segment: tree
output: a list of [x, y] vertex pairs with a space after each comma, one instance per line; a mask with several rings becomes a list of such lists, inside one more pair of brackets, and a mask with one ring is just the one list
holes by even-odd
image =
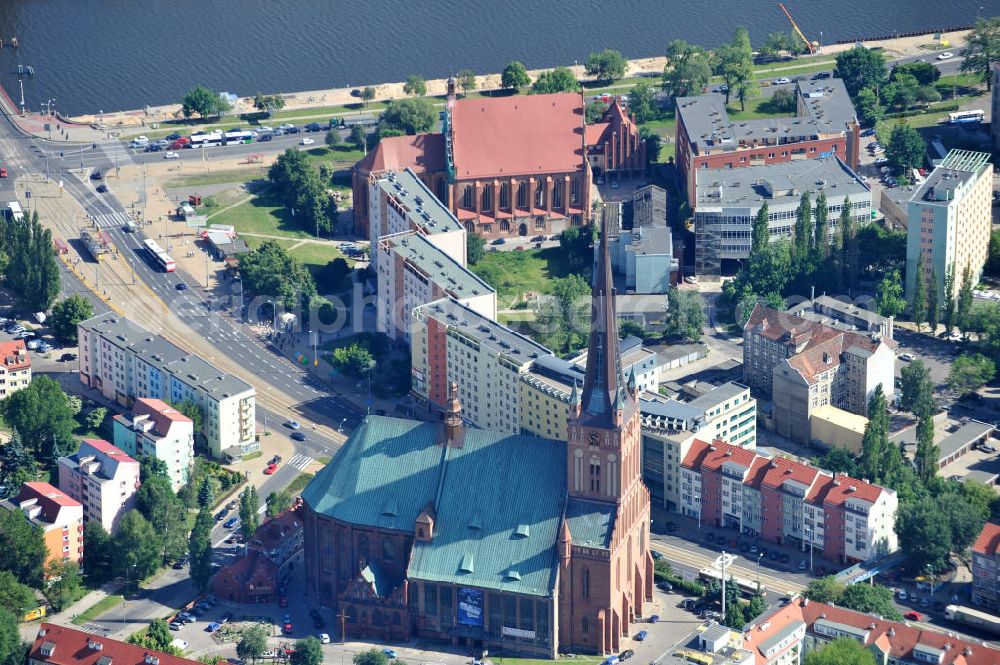
[[14, 574], [7, 570], [1, 570], [0, 575], [0, 608], [5, 608], [12, 611], [20, 617], [30, 610], [38, 606], [34, 591], [26, 585], [20, 582]]
[[0, 665], [23, 665], [27, 660], [27, 651], [22, 643], [18, 627], [19, 617], [12, 612], [9, 607], [0, 607]]
[[937, 498], [938, 506], [948, 522], [951, 536], [951, 552], [957, 554], [964, 553], [973, 543], [982, 529], [985, 517], [980, 511], [980, 507], [969, 503], [960, 493], [949, 492]]
[[834, 76], [842, 79], [849, 95], [853, 98], [864, 88], [878, 89], [879, 85], [886, 80], [886, 69], [883, 52], [859, 46], [837, 54]]
[[253, 536], [259, 526], [259, 503], [255, 486], [249, 484], [243, 491], [240, 496], [240, 504], [239, 509], [241, 524], [241, 530], [245, 538], [248, 540]]
[[486, 242], [483, 236], [473, 232], [468, 234], [466, 240], [466, 249], [468, 264], [475, 265], [485, 257], [485, 250]]
[[[891, 101], [892, 105], [903, 110], [907, 110], [916, 103], [920, 89], [920, 85], [916, 78], [910, 74], [903, 73], [893, 77], [891, 87], [893, 95]], [[885, 89], [885, 97], [888, 98], [890, 87], [888, 84]]]
[[153, 526], [138, 510], [132, 510], [123, 515], [115, 541], [117, 554], [115, 559], [118, 565], [118, 573], [126, 576], [129, 584], [134, 585], [157, 570], [163, 562], [162, 539]]
[[825, 261], [829, 254], [828, 216], [829, 212], [825, 191], [821, 191], [816, 202], [816, 223], [814, 237], [814, 253], [817, 258], [817, 263]]
[[367, 103], [375, 99], [376, 93], [376, 89], [372, 86], [365, 86], [361, 91], [361, 98], [364, 106], [367, 106]]
[[105, 407], [99, 406], [92, 409], [86, 418], [86, 424], [89, 429], [93, 431], [97, 431], [103, 423], [107, 415], [107, 408]]
[[918, 257], [916, 265], [912, 295], [912, 319], [919, 332], [926, 318], [927, 308], [927, 287], [924, 276], [924, 256], [922, 251]]
[[546, 71], [540, 74], [532, 85], [531, 94], [545, 94], [565, 92], [573, 92], [580, 89], [580, 84], [571, 70], [566, 67], [558, 67], [552, 70]]
[[687, 341], [693, 342], [700, 339], [706, 322], [704, 307], [704, 301], [699, 292], [694, 291], [680, 290], [675, 288], [669, 290], [667, 296], [667, 311], [665, 331], [668, 335], [679, 337]]
[[36, 375], [28, 386], [10, 395], [0, 402], [0, 415], [7, 424], [19, 433], [22, 442], [34, 442], [35, 457], [47, 465], [52, 465], [59, 457], [68, 453], [74, 446], [73, 430], [77, 427], [68, 399], [57, 382], [46, 376]]
[[283, 306], [290, 308], [301, 302], [307, 303], [317, 295], [315, 284], [310, 273], [298, 260], [290, 256], [284, 248], [273, 240], [268, 240], [249, 253], [241, 256], [240, 267], [244, 285], [254, 293], [276, 297]]
[[263, 626], [255, 624], [249, 628], [244, 630], [241, 635], [236, 647], [237, 656], [243, 660], [249, 660], [255, 663], [263, 654], [267, 649], [267, 634]]
[[748, 34], [745, 28], [739, 26], [735, 31], [733, 41], [727, 44], [723, 44], [715, 53], [717, 62], [716, 73], [722, 77], [726, 85], [725, 95], [727, 105], [731, 94], [735, 93], [741, 104], [741, 110], [745, 110], [745, 103], [748, 98], [756, 93], [758, 89], [754, 76], [753, 55]]
[[501, 76], [501, 84], [502, 88], [515, 91], [530, 84], [531, 80], [524, 65], [518, 61], [511, 61], [504, 69]]
[[187, 528], [185, 511], [183, 505], [174, 493], [164, 465], [150, 466], [151, 462], [161, 462], [150, 456], [142, 457], [143, 466], [148, 469], [135, 496], [135, 507], [148, 521], [157, 535], [157, 544], [160, 549], [160, 562], [180, 559], [186, 549]]
[[40, 224], [37, 211], [32, 213], [25, 223], [9, 226], [1, 247], [4, 251], [0, 255], [0, 264], [6, 263], [5, 280], [8, 287], [21, 307], [28, 312], [45, 312], [51, 307], [60, 291], [61, 285], [59, 267], [53, 247], [53, 241], [51, 231]]
[[266, 501], [266, 517], [272, 518], [290, 509], [293, 502], [292, 496], [287, 490], [279, 490], [268, 494]]
[[900, 74], [913, 75], [921, 86], [926, 86], [931, 85], [939, 79], [941, 74], [940, 70], [933, 64], [929, 62], [912, 62], [893, 66], [891, 76], [892, 78]]
[[44, 592], [50, 604], [58, 612], [63, 610], [81, 598], [85, 593], [81, 580], [79, 566], [76, 562], [68, 561], [53, 561], [45, 566], [46, 583]]
[[906, 557], [908, 568], [912, 571], [924, 571], [928, 565], [934, 570], [940, 570], [946, 567], [951, 547], [950, 524], [938, 505], [937, 499], [930, 497], [924, 497], [915, 502], [900, 503], [896, 518], [895, 530], [897, 534], [900, 547]]
[[974, 29], [967, 37], [965, 46], [961, 52], [962, 59], [961, 71], [966, 72], [978, 73], [987, 85], [987, 90], [991, 90], [991, 72], [994, 64], [1000, 63], [1000, 17], [977, 19]]
[[956, 312], [957, 320], [956, 322], [959, 328], [965, 333], [969, 331], [971, 323], [971, 315], [973, 300], [973, 280], [971, 268], [967, 265], [963, 271], [962, 283], [959, 289]]
[[359, 124], [355, 124], [350, 131], [350, 142], [355, 145], [356, 148], [361, 149], [366, 143], [367, 134], [363, 126]]
[[35, 459], [24, 445], [16, 429], [12, 433], [9, 441], [0, 447], [0, 499], [9, 498], [18, 493], [22, 484], [36, 479], [38, 474], [38, 465]]
[[751, 597], [750, 602], [744, 613], [744, 615], [747, 621], [751, 621], [765, 612], [768, 608], [768, 604], [763, 594], [759, 590]]
[[652, 85], [645, 81], [639, 81], [630, 91], [628, 95], [628, 108], [631, 113], [635, 115], [636, 121], [641, 124], [647, 122], [657, 119], [661, 115], [659, 103], [656, 97], [656, 91]]
[[403, 92], [408, 95], [418, 97], [426, 96], [427, 89], [425, 80], [421, 76], [414, 74], [410, 74], [406, 79], [403, 86]]
[[662, 139], [659, 134], [653, 131], [648, 127], [642, 127], [639, 132], [640, 138], [644, 142], [646, 149], [646, 160], [647, 166], [658, 162], [661, 150]]
[[900, 275], [898, 270], [893, 270], [884, 277], [877, 287], [875, 302], [877, 311], [880, 315], [888, 317], [897, 317], [905, 310], [906, 302], [904, 298]]
[[379, 127], [399, 130], [408, 135], [413, 135], [430, 131], [438, 119], [438, 113], [428, 99], [421, 98], [390, 101], [382, 116]]
[[852, 287], [856, 281], [860, 267], [860, 253], [857, 241], [854, 219], [850, 212], [852, 206], [849, 198], [845, 198], [839, 219], [839, 224], [841, 235], [841, 259], [842, 281], [847, 287]]
[[866, 426], [862, 441], [862, 450], [859, 461], [859, 470], [865, 478], [877, 482], [889, 471], [885, 468], [890, 449], [894, 448], [888, 440], [889, 422], [886, 397], [880, 383], [869, 400], [868, 413], [869, 421]]
[[939, 290], [936, 269], [932, 267], [930, 276], [928, 293], [927, 298], [927, 322], [932, 335], [936, 334], [940, 318]]
[[701, 47], [690, 44], [683, 40], [676, 39], [670, 42], [667, 48], [666, 56], [667, 60], [662, 79], [662, 89], [670, 96], [675, 98], [700, 93], [711, 77], [711, 69], [707, 55]]
[[354, 377], [360, 377], [366, 375], [375, 365], [375, 360], [370, 350], [361, 344], [353, 343], [347, 346], [338, 347], [331, 353], [331, 360], [334, 367]]
[[933, 411], [935, 407], [933, 398], [934, 384], [929, 370], [921, 359], [916, 359], [902, 368], [900, 375], [900, 408], [918, 414]]
[[[268, 177], [276, 197], [288, 208], [292, 211], [292, 220], [295, 225], [318, 236], [321, 232], [328, 233], [337, 219], [336, 204], [330, 196], [325, 183], [321, 181], [317, 171], [310, 166], [306, 154], [296, 149], [289, 148], [274, 161], [268, 172]], [[241, 271], [244, 264], [241, 259]]]
[[285, 99], [280, 95], [263, 95], [258, 92], [254, 99], [254, 108], [260, 111], [265, 111], [270, 114], [285, 107]]
[[336, 148], [342, 141], [339, 129], [337, 128], [330, 128], [325, 135], [325, 145], [332, 150]]
[[84, 572], [90, 586], [95, 587], [113, 578], [117, 571], [115, 544], [113, 539], [103, 527], [99, 521], [89, 520], [84, 527], [83, 541], [85, 554], [84, 565]]
[[786, 50], [787, 35], [783, 32], [773, 32], [768, 34], [765, 40], [757, 51], [763, 58], [771, 58], [778, 55], [780, 51]]
[[789, 113], [794, 113], [796, 108], [797, 102], [796, 94], [789, 90], [781, 88], [775, 90], [768, 103], [774, 112]]
[[219, 115], [230, 109], [230, 104], [217, 93], [201, 85], [197, 85], [186, 93], [182, 101], [182, 113], [186, 119], [196, 114], [203, 118]]
[[855, 105], [858, 118], [862, 125], [869, 127], [874, 127], [876, 123], [884, 117], [884, 108], [874, 90], [870, 87], [866, 87], [859, 91], [855, 99]]
[[388, 665], [388, 658], [381, 649], [373, 647], [367, 651], [356, 653], [353, 657], [353, 665]]
[[799, 266], [803, 266], [808, 257], [810, 248], [812, 244], [812, 234], [811, 203], [808, 190], [801, 195], [800, 202], [796, 212], [794, 231], [795, 263]]
[[727, 602], [726, 609], [726, 614], [723, 620], [723, 624], [735, 630], [742, 630], [746, 622], [740, 602]]
[[954, 265], [953, 263], [946, 268], [944, 288], [943, 322], [945, 326], [945, 332], [950, 335], [956, 324], [956, 306], [954, 294], [955, 288], [955, 282]]
[[897, 173], [909, 176], [911, 169], [923, 167], [926, 150], [926, 144], [921, 136], [914, 127], [904, 123], [900, 123], [893, 128], [886, 150], [886, 157]]
[[842, 637], [825, 644], [818, 649], [808, 652], [804, 658], [803, 665], [876, 665], [874, 654], [856, 640]]
[[599, 52], [591, 52], [585, 64], [585, 70], [588, 75], [600, 81], [610, 82], [623, 78], [625, 74], [626, 60], [619, 51], [611, 49], [605, 49]]
[[838, 598], [837, 605], [868, 614], [879, 615], [889, 620], [903, 620], [894, 604], [893, 592], [890, 588], [877, 584], [853, 584], [846, 587]]
[[316, 637], [310, 636], [296, 642], [294, 651], [291, 656], [290, 661], [291, 665], [320, 665], [323, 661], [323, 653], [320, 641]]
[[950, 389], [961, 395], [974, 392], [994, 378], [996, 370], [993, 361], [981, 354], [977, 353], [972, 355], [962, 354], [952, 363], [947, 380], [948, 385]]
[[165, 620], [161, 619], [154, 619], [148, 627], [145, 633], [143, 641], [143, 646], [151, 649], [168, 652], [173, 641], [173, 637]]
[[477, 81], [475, 73], [470, 68], [465, 68], [457, 73], [457, 81], [458, 85], [466, 95], [477, 88]]
[[759, 209], [752, 226], [751, 247], [751, 256], [765, 250], [769, 243], [770, 235], [768, 222], [769, 212], [768, 204], [764, 202]]
[[214, 500], [215, 492], [212, 481], [215, 479], [205, 475], [202, 479], [198, 489], [198, 504], [201, 509], [211, 509]]
[[190, 577], [201, 592], [207, 588], [212, 572], [212, 556], [211, 533], [214, 521], [209, 507], [202, 507], [199, 511], [188, 541], [190, 561]]
[[57, 303], [53, 308], [48, 321], [57, 339], [67, 345], [75, 345], [77, 341], [77, 324], [93, 316], [93, 308], [90, 301], [77, 293]]
[[746, 279], [753, 292], [759, 294], [781, 294], [794, 275], [792, 255], [792, 245], [786, 239], [768, 244], [762, 251], [750, 256], [746, 269]]
[[827, 471], [834, 473], [843, 473], [852, 476], [857, 476], [857, 465], [855, 461], [853, 453], [846, 448], [839, 446], [835, 446], [828, 450], [824, 457], [817, 461], [815, 465]]
[[836, 575], [829, 575], [810, 582], [805, 591], [805, 596], [810, 600], [823, 603], [834, 603], [838, 602], [845, 589], [845, 585], [836, 579]]
[[925, 484], [936, 474], [940, 452], [939, 448], [934, 442], [934, 425], [932, 414], [927, 413], [920, 415], [916, 428], [916, 447], [914, 461], [918, 475]]

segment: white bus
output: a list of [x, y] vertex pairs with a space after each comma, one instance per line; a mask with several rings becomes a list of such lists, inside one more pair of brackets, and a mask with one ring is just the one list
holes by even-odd
[[150, 239], [145, 239], [144, 244], [152, 259], [160, 268], [166, 272], [174, 272], [176, 267], [173, 259], [154, 241]]
[[21, 207], [18, 202], [9, 202], [5, 215], [9, 221], [20, 222], [24, 220], [24, 215]]
[[971, 110], [969, 111], [964, 111], [952, 112], [948, 114], [948, 124], [981, 123], [984, 119], [984, 110]]
[[241, 143], [248, 144], [253, 142], [253, 133], [247, 130], [233, 130], [225, 132], [224, 137], [225, 142], [227, 145], [232, 144], [237, 144]]
[[[727, 575], [727, 584], [731, 582], [736, 583], [742, 595], [751, 597], [756, 593], [759, 588], [763, 594], [765, 588], [757, 582], [733, 576], [731, 573]], [[722, 580], [722, 576], [720, 572], [713, 568], [705, 568], [699, 571], [699, 578], [704, 581], [708, 581], [713, 580], [721, 585]]]
[[221, 146], [223, 143], [223, 135], [221, 131], [199, 134], [195, 134], [190, 137], [191, 142], [190, 144], [192, 148], [208, 147], [213, 146]]

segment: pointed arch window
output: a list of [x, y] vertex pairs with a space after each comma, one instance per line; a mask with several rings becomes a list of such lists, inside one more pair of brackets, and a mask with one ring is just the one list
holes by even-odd
[[589, 599], [590, 595], [590, 576], [588, 568], [583, 568], [581, 575], [581, 594], [584, 599]]
[[600, 458], [596, 455], [590, 456], [590, 469], [589, 484], [591, 492], [600, 492], [601, 478], [601, 465]]

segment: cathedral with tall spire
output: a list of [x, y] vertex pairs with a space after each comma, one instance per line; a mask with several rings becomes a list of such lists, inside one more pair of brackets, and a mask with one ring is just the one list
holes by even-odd
[[653, 564], [649, 541], [650, 496], [641, 480], [639, 407], [635, 377], [622, 375], [611, 266], [606, 231], [602, 230], [593, 283], [588, 361], [582, 386], [573, 388], [566, 442], [465, 427], [456, 384], [449, 387], [449, 401], [441, 422], [433, 423], [375, 415], [369, 416], [302, 493], [306, 579], [313, 598], [345, 619], [345, 631], [355, 638], [397, 641], [415, 638], [465, 647], [555, 658], [561, 649], [600, 654], [619, 653], [653, 592]]

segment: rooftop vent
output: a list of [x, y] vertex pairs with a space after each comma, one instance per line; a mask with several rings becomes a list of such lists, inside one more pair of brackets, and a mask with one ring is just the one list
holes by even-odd
[[144, 661], [147, 665], [159, 665], [159, 658], [152, 654], [147, 653], [145, 656]]
[[530, 533], [530, 528], [528, 524], [523, 523], [518, 525], [515, 531], [515, 535], [520, 538], [525, 538], [529, 537]]

